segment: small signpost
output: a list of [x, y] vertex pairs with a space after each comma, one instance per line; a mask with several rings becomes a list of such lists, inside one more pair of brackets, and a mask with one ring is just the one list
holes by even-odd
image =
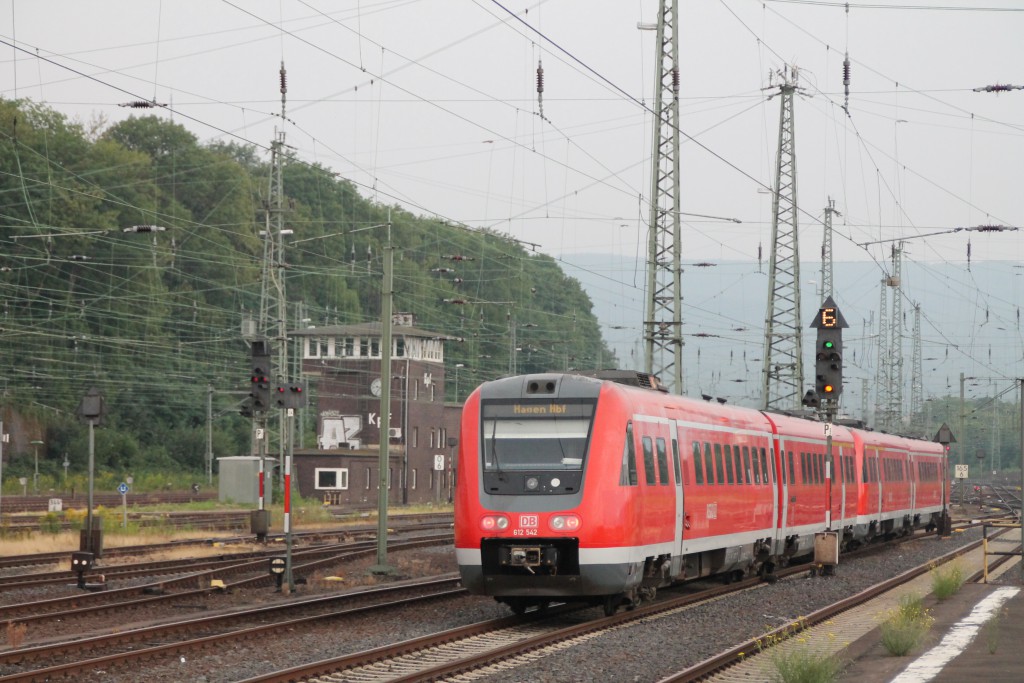
[[122, 498], [123, 518], [123, 528], [127, 529], [127, 516], [126, 495], [129, 489], [128, 484], [123, 482], [118, 485], [117, 491], [121, 494]]

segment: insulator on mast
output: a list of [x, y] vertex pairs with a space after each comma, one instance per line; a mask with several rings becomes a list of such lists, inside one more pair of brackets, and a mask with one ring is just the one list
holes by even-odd
[[284, 66], [284, 62], [282, 60], [280, 71], [279, 69], [280, 81], [280, 94], [286, 94], [287, 90], [287, 84], [286, 82], [287, 78], [286, 74], [286, 70]]
[[680, 75], [678, 67], [673, 67], [672, 72], [672, 83], [673, 93], [678, 96], [680, 85]]
[[844, 109], [848, 110], [849, 91], [850, 81], [850, 74], [851, 68], [848, 53], [846, 53], [843, 63], [843, 81], [845, 93], [844, 105]]
[[538, 65], [536, 75], [536, 81], [538, 100], [538, 112], [541, 119], [544, 119], [543, 104], [544, 78], [542, 65], [542, 61], [538, 58]]

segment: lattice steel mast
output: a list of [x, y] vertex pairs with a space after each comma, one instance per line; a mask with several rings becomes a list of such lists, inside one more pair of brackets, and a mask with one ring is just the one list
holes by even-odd
[[651, 190], [649, 212], [649, 232], [647, 308], [644, 326], [645, 356], [645, 370], [658, 376], [672, 393], [683, 394], [681, 308], [679, 131], [678, 0], [661, 0], [657, 32], [655, 116], [653, 136]]
[[822, 272], [822, 299], [833, 297], [833, 251], [832, 247], [833, 241], [832, 215], [841, 215], [835, 208], [835, 201], [829, 197], [828, 205], [825, 209], [824, 232], [822, 246], [822, 262], [821, 266]]
[[[286, 154], [285, 135], [283, 128], [286, 110], [286, 71], [282, 60], [279, 73], [280, 81], [282, 129], [275, 129], [275, 136], [271, 144], [271, 158], [268, 194], [265, 202], [264, 257], [262, 268], [260, 314], [257, 333], [260, 338], [275, 338], [277, 357], [276, 367], [273, 374], [276, 386], [285, 386], [288, 381], [287, 305], [286, 300], [284, 244], [284, 214], [286, 210], [283, 182], [283, 166]], [[284, 475], [285, 437], [279, 438], [279, 457], [282, 464], [281, 470], [282, 482]], [[284, 413], [279, 411], [279, 435], [286, 434]]]
[[[903, 247], [900, 243], [892, 247], [892, 275], [883, 280], [882, 295], [882, 303], [883, 309], [880, 314], [879, 376], [878, 387], [879, 396], [876, 417], [876, 429], [893, 432], [902, 428], [903, 357], [902, 352], [902, 293], [901, 289], [902, 251]], [[887, 289], [892, 291], [892, 304], [888, 327], [886, 331], [884, 305], [888, 296]], [[882, 344], [885, 340], [884, 350]]]
[[780, 94], [780, 114], [779, 137], [773, 205], [772, 240], [769, 270], [769, 296], [765, 324], [765, 346], [762, 391], [764, 409], [786, 410], [796, 409], [801, 406], [803, 379], [801, 334], [803, 323], [800, 315], [799, 262], [793, 97], [797, 87], [798, 71], [796, 67], [787, 67], [782, 74], [782, 82], [777, 86]]
[[914, 310], [912, 351], [909, 412], [916, 436], [921, 436], [924, 423], [922, 414], [923, 402], [923, 377], [922, 354], [921, 325], [921, 307], [919, 303], [914, 303]]

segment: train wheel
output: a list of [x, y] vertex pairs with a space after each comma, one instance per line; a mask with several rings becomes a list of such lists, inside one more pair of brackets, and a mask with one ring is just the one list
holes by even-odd
[[526, 600], [522, 598], [509, 598], [507, 603], [512, 610], [517, 616], [521, 616], [525, 613], [527, 605]]
[[609, 617], [614, 615], [617, 611], [620, 601], [619, 595], [609, 595], [604, 597], [603, 606], [604, 615]]

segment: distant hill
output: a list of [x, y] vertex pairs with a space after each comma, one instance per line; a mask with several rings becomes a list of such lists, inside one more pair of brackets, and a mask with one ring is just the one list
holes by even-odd
[[[902, 269], [902, 306], [904, 398], [909, 401], [915, 302], [921, 305], [921, 339], [924, 397], [959, 396], [959, 374], [985, 379], [968, 381], [968, 396], [988, 396], [1006, 388], [1008, 379], [1024, 375], [1024, 340], [1021, 333], [1019, 304], [1024, 271], [1019, 263], [985, 262], [970, 265], [905, 262]], [[712, 266], [685, 266], [683, 274], [684, 372], [685, 394], [708, 393], [742, 405], [759, 405], [768, 281], [767, 262], [759, 269], [757, 264], [724, 261]], [[587, 254], [563, 258], [565, 272], [580, 281], [591, 298], [606, 339], [624, 367], [643, 367], [642, 319], [645, 313], [645, 266], [642, 259], [613, 255]], [[882, 269], [872, 262], [847, 262], [834, 265], [834, 297], [850, 327], [844, 334], [846, 352], [844, 406], [851, 414], [859, 414], [863, 395], [862, 380], [868, 380], [868, 410], [873, 406]], [[803, 343], [805, 384], [813, 383], [813, 331], [807, 328], [824, 298], [819, 291], [820, 263], [801, 263], [801, 312], [805, 325]]]

